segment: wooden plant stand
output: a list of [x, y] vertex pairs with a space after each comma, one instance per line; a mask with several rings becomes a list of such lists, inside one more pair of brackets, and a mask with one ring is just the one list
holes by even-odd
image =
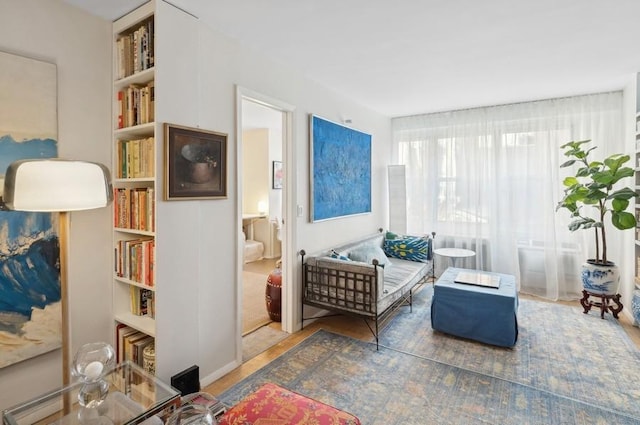
[[[604, 319], [604, 315], [607, 310], [611, 312], [614, 318], [618, 319], [618, 313], [622, 312], [623, 306], [620, 301], [621, 295], [617, 294], [612, 295], [592, 293], [586, 290], [582, 290], [583, 297], [580, 302], [584, 309], [584, 314], [587, 314], [593, 306], [599, 307], [601, 312], [601, 318]], [[598, 301], [589, 300], [590, 295], [591, 296], [602, 299]], [[615, 306], [611, 304], [611, 302], [615, 303]]]

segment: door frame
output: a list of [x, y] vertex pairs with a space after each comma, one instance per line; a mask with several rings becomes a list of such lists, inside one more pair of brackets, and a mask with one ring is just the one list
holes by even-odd
[[[282, 330], [291, 334], [294, 330], [294, 313], [295, 307], [293, 285], [286, 283], [295, 281], [294, 277], [295, 249], [294, 245], [296, 208], [295, 198], [296, 188], [295, 178], [289, 176], [296, 176], [295, 153], [295, 147], [293, 141], [294, 117], [295, 107], [282, 101], [241, 86], [236, 86], [236, 133], [237, 137], [236, 156], [236, 177], [237, 191], [236, 218], [237, 240], [236, 283], [242, 279], [243, 257], [242, 224], [242, 203], [243, 183], [242, 133], [243, 129], [242, 116], [242, 101], [247, 100], [257, 103], [282, 113], [283, 120], [282, 127], [283, 186], [282, 191], [282, 206], [281, 247], [283, 292], [282, 293]], [[237, 289], [236, 306], [236, 360], [238, 364], [242, 364], [242, 323], [240, 319], [242, 308], [242, 285], [236, 285]]]

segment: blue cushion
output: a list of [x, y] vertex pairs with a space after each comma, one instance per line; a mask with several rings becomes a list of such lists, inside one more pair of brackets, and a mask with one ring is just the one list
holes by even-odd
[[366, 245], [355, 248], [349, 252], [349, 258], [354, 261], [364, 262], [371, 265], [373, 259], [378, 260], [379, 265], [383, 267], [390, 265], [390, 262], [381, 247], [376, 245]]
[[414, 236], [408, 236], [392, 234], [387, 233], [383, 245], [384, 252], [389, 257], [397, 258], [419, 262], [425, 262], [431, 260], [431, 239]]

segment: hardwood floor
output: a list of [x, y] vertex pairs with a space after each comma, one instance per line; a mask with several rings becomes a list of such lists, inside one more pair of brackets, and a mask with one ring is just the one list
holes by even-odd
[[[213, 394], [219, 394], [259, 369], [291, 348], [319, 329], [324, 329], [362, 340], [371, 340], [372, 336], [370, 331], [362, 320], [344, 316], [336, 316], [321, 319], [306, 325], [304, 329], [291, 335], [276, 345], [245, 363], [220, 379], [205, 387], [203, 391]], [[634, 326], [623, 311], [620, 315], [620, 322], [632, 341], [640, 348], [640, 328]], [[520, 299], [534, 299], [538, 301], [552, 302], [536, 297], [519, 294]], [[563, 301], [558, 303], [581, 308], [578, 300], [569, 302]], [[268, 326], [276, 326], [280, 329], [280, 323], [273, 323]], [[600, 314], [593, 311], [588, 314]]]

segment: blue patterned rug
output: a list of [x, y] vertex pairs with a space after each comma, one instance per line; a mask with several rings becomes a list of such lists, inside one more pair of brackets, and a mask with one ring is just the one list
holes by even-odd
[[353, 413], [366, 425], [378, 424], [640, 424], [640, 354], [619, 324], [612, 318], [600, 319], [599, 314], [584, 315], [581, 308], [521, 299], [518, 315], [520, 337], [514, 349], [498, 348], [434, 332], [430, 326], [430, 302], [432, 291], [430, 285], [415, 295], [413, 312], [401, 310], [381, 334], [381, 349], [376, 352], [374, 344], [324, 331], [317, 332], [275, 360], [220, 395], [223, 402], [231, 406], [264, 383], [269, 381]]

